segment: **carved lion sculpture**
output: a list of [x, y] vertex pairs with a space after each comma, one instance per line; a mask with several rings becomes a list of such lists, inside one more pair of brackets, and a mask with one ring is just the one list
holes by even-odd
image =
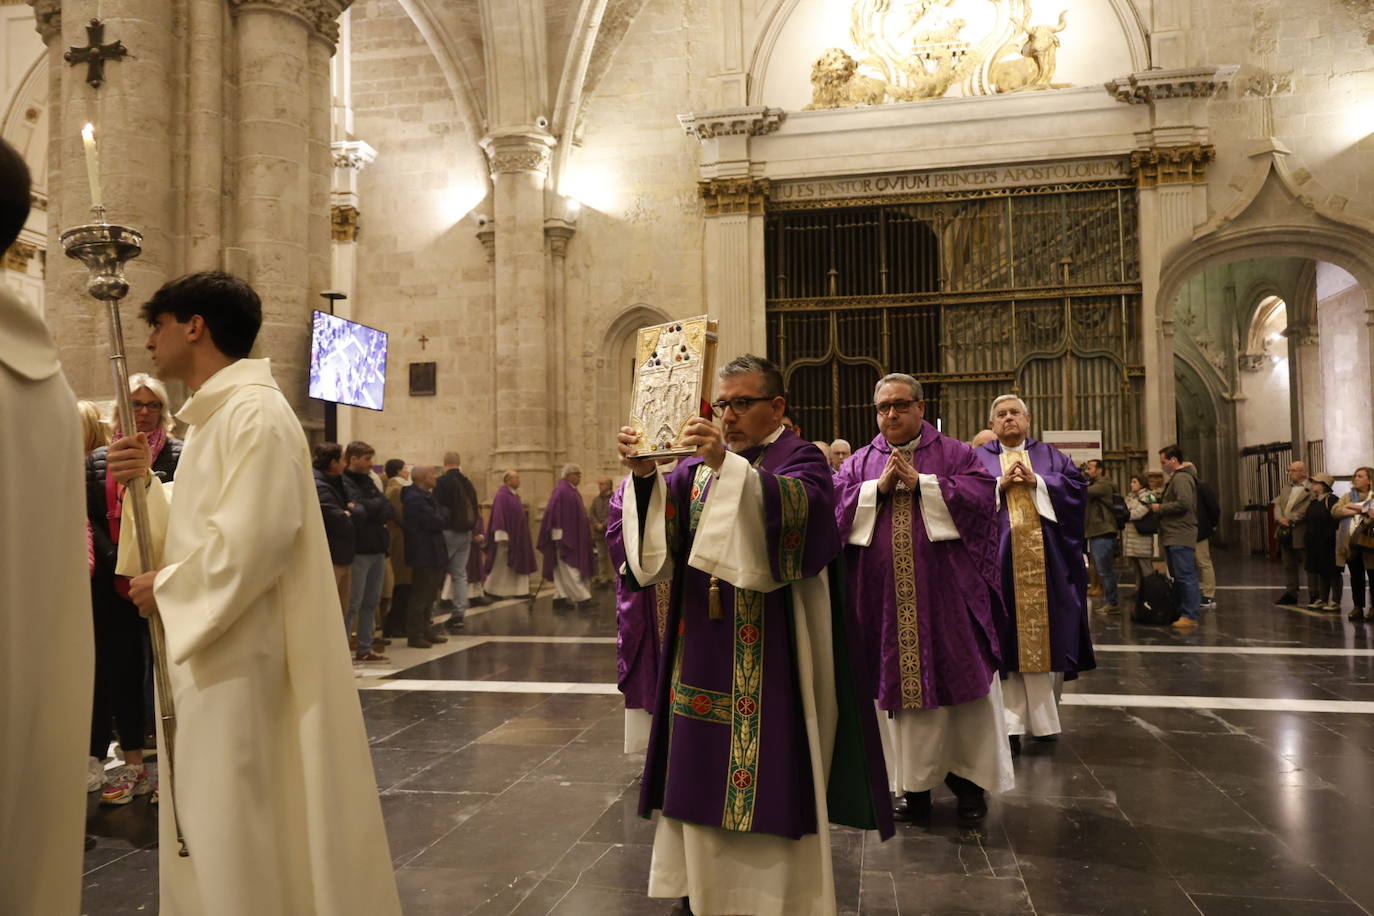
[[813, 66], [811, 76], [813, 95], [811, 103], [805, 109], [830, 109], [863, 105], [877, 105], [883, 102], [887, 93], [887, 84], [883, 81], [857, 73], [859, 64], [845, 51], [839, 48], [830, 48], [825, 51]]
[[989, 71], [989, 80], [999, 93], [1053, 88], [1052, 80], [1056, 65], [1056, 54], [1060, 41], [1057, 33], [1065, 29], [1067, 12], [1060, 13], [1057, 26], [1042, 25], [1030, 26], [1027, 19], [1022, 21], [1021, 28], [1026, 34], [1026, 39], [1019, 49], [1020, 57], [1008, 60], [996, 59], [1016, 49], [1015, 42], [1009, 42], [998, 52]]

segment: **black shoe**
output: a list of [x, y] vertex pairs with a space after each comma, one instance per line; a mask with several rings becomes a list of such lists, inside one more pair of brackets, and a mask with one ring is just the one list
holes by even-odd
[[440, 628], [436, 626], [431, 626], [425, 633], [425, 638], [432, 643], [440, 644], [448, 642], [448, 637], [441, 632]]
[[1285, 592], [1274, 602], [1279, 605], [1295, 604], [1297, 601], [1297, 595], [1291, 592]]
[[423, 635], [418, 637], [409, 637], [407, 640], [407, 646], [413, 648], [427, 649], [432, 647], [433, 643]]
[[957, 796], [957, 814], [961, 820], [980, 820], [987, 814], [987, 808], [984, 790], [972, 782], [955, 774], [951, 773], [946, 776], [945, 782], [948, 788]]
[[895, 820], [904, 822], [925, 821], [929, 819], [932, 805], [930, 790], [918, 792], [907, 792], [894, 806], [893, 816]]
[[491, 599], [484, 595], [472, 598], [469, 599], [469, 606], [485, 606], [491, 604]]
[[445, 624], [445, 630], [451, 633], [457, 633], [465, 628], [465, 621], [460, 618], [455, 621], [451, 619]]
[[693, 916], [693, 911], [691, 910], [689, 897], [684, 897], [676, 904], [675, 904], [670, 912], [676, 916]]
[[1360, 607], [1354, 607], [1348, 615], [1348, 620], [1353, 621], [1360, 621], [1365, 620], [1364, 609]]
[[1010, 735], [1009, 740], [1010, 752], [1013, 757], [1020, 756], [1022, 751], [1021, 740], [1021, 736], [1017, 735]]
[[1058, 741], [1058, 734], [1048, 734], [1046, 735], [1038, 735], [1033, 737], [1035, 741], [1043, 743], [1053, 743]]
[[438, 603], [438, 607], [443, 610], [450, 611], [454, 610], [456, 607], [455, 603], [450, 599], [441, 599]]

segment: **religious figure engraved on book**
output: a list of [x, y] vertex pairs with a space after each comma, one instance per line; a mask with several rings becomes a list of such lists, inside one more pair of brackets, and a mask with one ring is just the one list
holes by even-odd
[[639, 454], [651, 454], [657, 457], [685, 457], [694, 453], [694, 449], [680, 446], [683, 427], [702, 412], [702, 400], [713, 370], [718, 323], [703, 315], [640, 329], [634, 369], [635, 381], [631, 400], [629, 425], [639, 434], [642, 445]]

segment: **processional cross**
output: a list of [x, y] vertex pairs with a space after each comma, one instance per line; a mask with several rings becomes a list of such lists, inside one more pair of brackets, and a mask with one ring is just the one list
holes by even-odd
[[104, 63], [108, 60], [121, 60], [130, 53], [119, 39], [109, 44], [103, 43], [104, 24], [101, 20], [92, 18], [86, 28], [89, 43], [87, 47], [81, 48], [73, 46], [64, 55], [64, 60], [73, 65], [84, 63], [88, 65], [86, 82], [97, 90], [104, 83]]

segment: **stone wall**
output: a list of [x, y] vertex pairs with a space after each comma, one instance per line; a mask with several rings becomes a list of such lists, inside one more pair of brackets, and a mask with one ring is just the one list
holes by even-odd
[[1325, 395], [1324, 430], [1326, 470], [1334, 475], [1349, 475], [1356, 467], [1374, 464], [1374, 432], [1371, 428], [1370, 367], [1363, 355], [1369, 353], [1366, 294], [1348, 273], [1332, 265], [1320, 263], [1317, 267], [1317, 295], [1321, 376], [1321, 384]]

